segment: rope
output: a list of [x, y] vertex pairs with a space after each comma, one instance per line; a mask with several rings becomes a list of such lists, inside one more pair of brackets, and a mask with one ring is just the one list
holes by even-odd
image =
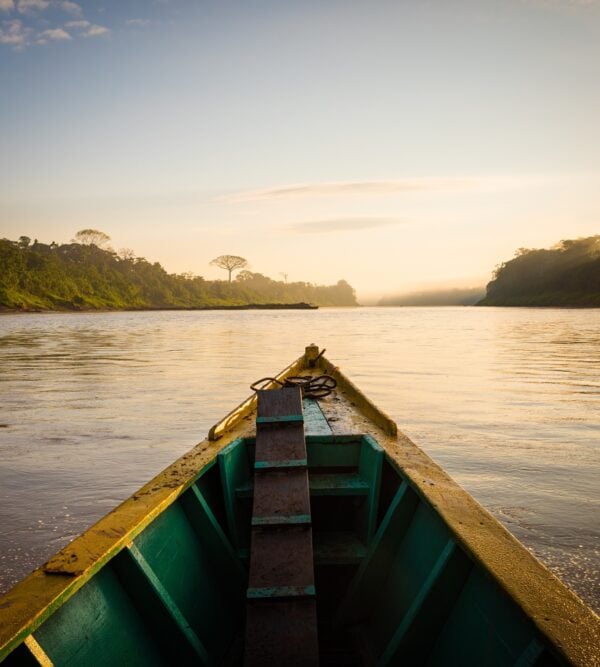
[[337, 382], [334, 378], [328, 375], [321, 375], [316, 377], [310, 376], [295, 376], [289, 377], [282, 381], [275, 378], [266, 377], [256, 381], [250, 387], [252, 391], [257, 391], [267, 389], [270, 384], [275, 384], [281, 387], [300, 387], [304, 398], [308, 398], [317, 399], [326, 397], [336, 388]]

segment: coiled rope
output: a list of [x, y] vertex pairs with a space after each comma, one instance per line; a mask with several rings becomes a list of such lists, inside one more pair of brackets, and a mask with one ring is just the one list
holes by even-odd
[[310, 398], [314, 399], [323, 398], [331, 394], [337, 385], [337, 381], [332, 376], [326, 375], [314, 376], [292, 376], [287, 378], [283, 381], [270, 377], [266, 377], [256, 381], [250, 387], [252, 391], [257, 391], [267, 389], [270, 384], [275, 384], [281, 387], [300, 387], [304, 398]]

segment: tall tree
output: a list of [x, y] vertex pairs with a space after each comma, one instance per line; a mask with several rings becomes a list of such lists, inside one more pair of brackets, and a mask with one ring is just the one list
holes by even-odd
[[118, 253], [118, 256], [123, 260], [131, 260], [135, 259], [135, 253], [133, 249], [129, 248], [121, 248]]
[[248, 266], [248, 263], [246, 259], [242, 257], [233, 255], [222, 255], [212, 260], [210, 264], [228, 271], [229, 277], [229, 281], [231, 284], [232, 271], [244, 268]]
[[100, 248], [110, 241], [110, 236], [103, 232], [95, 229], [84, 229], [77, 232], [73, 240], [74, 243], [79, 243], [83, 245], [94, 245]]

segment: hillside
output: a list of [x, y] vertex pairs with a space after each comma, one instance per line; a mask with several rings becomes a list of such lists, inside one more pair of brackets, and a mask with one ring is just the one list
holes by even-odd
[[321, 286], [303, 282], [286, 283], [273, 280], [259, 273], [243, 271], [230, 283], [226, 281], [208, 281], [199, 276], [168, 274], [158, 262], [152, 263], [131, 253], [120, 256], [113, 251], [93, 244], [71, 243], [60, 245], [31, 242], [24, 236], [18, 241], [0, 239], [0, 310], [73, 310], [195, 308], [277, 303], [294, 304], [301, 302], [322, 306], [357, 306], [354, 289], [344, 279], [332, 286]]
[[572, 307], [600, 307], [600, 235], [590, 237], [563, 241], [549, 249], [520, 249], [512, 260], [504, 263], [496, 269], [493, 280], [487, 285], [485, 298], [476, 305], [499, 306], [549, 306]]

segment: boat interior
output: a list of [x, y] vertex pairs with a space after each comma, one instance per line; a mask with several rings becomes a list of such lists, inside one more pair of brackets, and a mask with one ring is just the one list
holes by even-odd
[[[370, 434], [336, 435], [316, 400], [303, 400], [312, 524], [319, 661], [321, 665], [560, 665], [526, 616], [487, 574], [459, 546], [445, 524], [419, 492], [391, 466], [378, 442]], [[228, 444], [198, 476], [186, 491], [37, 628], [34, 634], [7, 657], [5, 665], [29, 664], [36, 647], [56, 665], [83, 664], [208, 664], [241, 665], [244, 661], [244, 631], [246, 615], [256, 437], [241, 437]]]
[[[304, 355], [279, 374], [272, 387], [291, 376], [326, 373], [337, 379], [337, 389], [319, 400], [298, 396], [297, 407], [265, 414], [254, 394], [211, 429], [209, 436], [0, 599], [0, 661], [7, 665], [286, 665], [397, 665], [516, 666], [599, 665], [600, 619], [539, 562], [513, 536], [396, 427], [394, 423], [311, 345]], [[273, 449], [273, 433], [301, 434], [299, 450], [292, 456]]]

